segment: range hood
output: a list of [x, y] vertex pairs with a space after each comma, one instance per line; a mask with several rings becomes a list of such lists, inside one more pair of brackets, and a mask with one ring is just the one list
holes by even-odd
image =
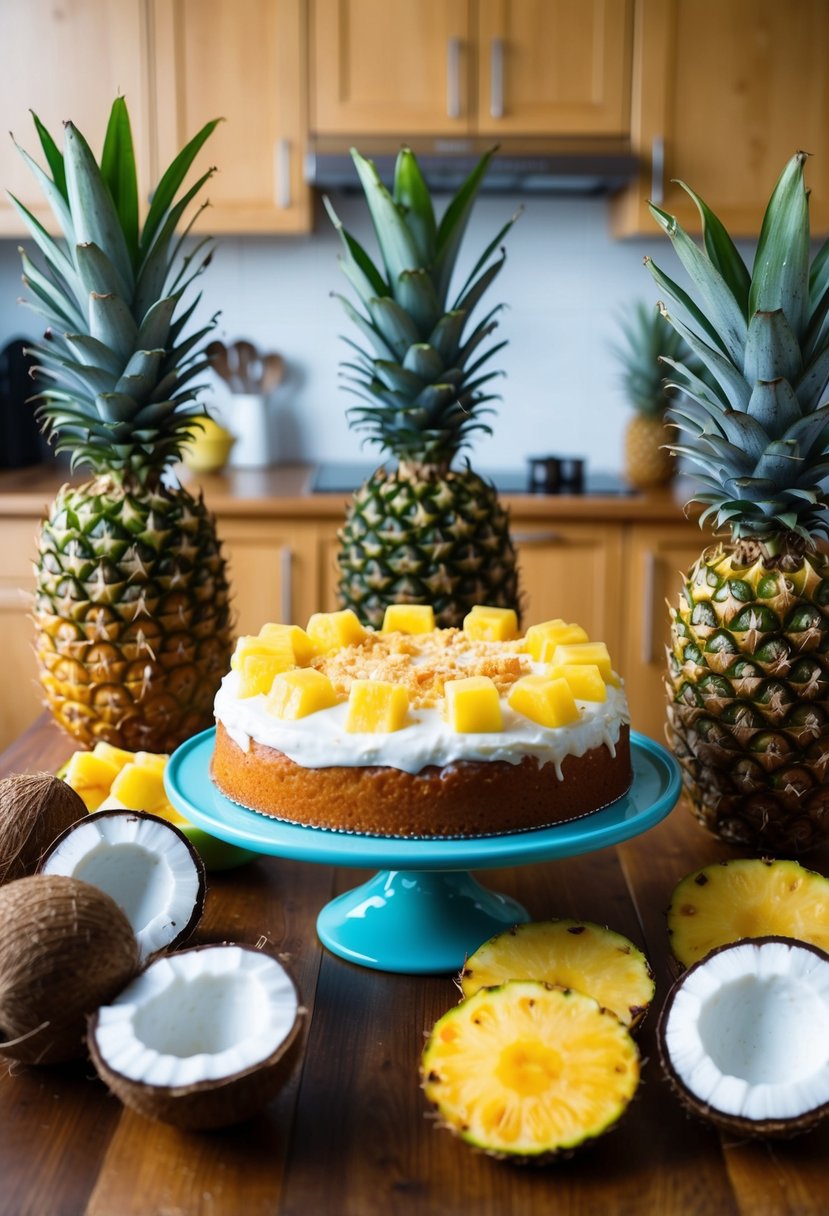
[[[630, 183], [640, 167], [627, 139], [591, 138], [550, 139], [517, 137], [504, 139], [423, 137], [407, 141], [417, 156], [428, 184], [433, 191], [455, 191], [485, 151], [497, 144], [498, 149], [482, 185], [482, 192], [589, 195], [608, 194]], [[404, 141], [393, 137], [329, 137], [311, 137], [305, 160], [305, 174], [308, 184], [327, 192], [359, 191], [359, 180], [349, 151], [352, 145], [375, 163], [383, 180], [391, 186], [396, 156]]]

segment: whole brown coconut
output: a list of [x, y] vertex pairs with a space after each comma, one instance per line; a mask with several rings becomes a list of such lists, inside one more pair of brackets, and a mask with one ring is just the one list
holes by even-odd
[[12, 774], [0, 781], [0, 885], [34, 873], [42, 856], [61, 833], [87, 815], [87, 809], [79, 795], [64, 781], [48, 772]]
[[20, 878], [0, 888], [0, 1032], [0, 1055], [29, 1064], [57, 1063], [85, 1055], [86, 1017], [110, 1000], [130, 982], [140, 966], [137, 939], [125, 915], [109, 895], [87, 883], [71, 877], [39, 874]]

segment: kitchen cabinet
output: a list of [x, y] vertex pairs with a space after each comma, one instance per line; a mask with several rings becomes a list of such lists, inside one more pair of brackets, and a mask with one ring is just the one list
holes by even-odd
[[733, 234], [758, 235], [765, 206], [784, 163], [798, 148], [817, 153], [807, 167], [813, 232], [829, 231], [829, 160], [826, 143], [826, 116], [829, 111], [825, 48], [829, 42], [829, 7], [824, 0], [791, 0], [783, 6], [775, 0], [635, 0], [631, 129], [633, 149], [641, 158], [641, 175], [611, 205], [616, 235], [644, 234], [656, 237], [658, 230], [646, 206], [649, 198], [676, 216], [690, 231], [700, 231], [697, 209], [674, 179], [681, 178], [705, 199]]
[[632, 0], [418, 0], [312, 0], [310, 11], [311, 130], [317, 135], [481, 135], [522, 134], [526, 135], [621, 134], [628, 130]]
[[306, 128], [305, 91], [305, 7], [302, 0], [150, 0], [152, 103], [156, 121], [159, 164], [164, 167], [205, 122], [218, 117], [224, 120], [202, 150], [191, 174], [191, 181], [213, 165], [220, 167], [203, 192], [212, 205], [203, 226], [211, 232], [266, 233], [310, 231], [311, 225], [311, 195], [302, 178]]
[[97, 155], [100, 151], [112, 102], [119, 92], [125, 96], [129, 108], [140, 181], [150, 181], [151, 159], [148, 83], [145, 69], [147, 45], [144, 0], [3, 0], [2, 13], [4, 64], [0, 79], [0, 103], [4, 137], [0, 143], [0, 236], [22, 235], [26, 230], [7, 194], [12, 192], [53, 234], [57, 227], [35, 178], [6, 133], [9, 129], [19, 144], [41, 164], [45, 164], [29, 110], [34, 110], [60, 145], [63, 121], [71, 120], [84, 133]]
[[235, 515], [229, 518], [218, 516], [217, 526], [233, 592], [234, 626], [237, 634], [257, 633], [266, 621], [305, 624], [311, 613], [318, 610], [320, 597], [317, 529], [314, 524]]

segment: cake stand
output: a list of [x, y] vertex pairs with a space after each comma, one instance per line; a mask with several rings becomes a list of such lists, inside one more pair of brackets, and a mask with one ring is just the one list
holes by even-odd
[[594, 851], [642, 834], [668, 815], [678, 800], [681, 782], [678, 765], [664, 748], [645, 736], [630, 732], [634, 780], [627, 795], [588, 816], [548, 828], [487, 837], [456, 839], [404, 839], [348, 833], [294, 825], [250, 811], [224, 797], [209, 780], [209, 766], [215, 734], [213, 728], [186, 741], [173, 754], [164, 773], [169, 798], [184, 817], [215, 836], [255, 852], [332, 865], [379, 868], [370, 880], [330, 901], [318, 915], [317, 929], [321, 942], [335, 954], [368, 968], [412, 974], [457, 973], [467, 956], [491, 936], [514, 924], [530, 920], [528, 912], [516, 901], [483, 887], [468, 871], [535, 863]]

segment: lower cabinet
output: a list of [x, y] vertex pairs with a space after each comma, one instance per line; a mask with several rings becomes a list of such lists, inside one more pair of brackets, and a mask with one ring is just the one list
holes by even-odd
[[259, 517], [253, 519], [234, 515], [217, 519], [217, 529], [228, 564], [233, 600], [235, 631], [240, 634], [258, 632], [264, 622], [271, 621], [304, 625], [311, 613], [319, 608], [320, 588], [317, 526], [313, 524]]

